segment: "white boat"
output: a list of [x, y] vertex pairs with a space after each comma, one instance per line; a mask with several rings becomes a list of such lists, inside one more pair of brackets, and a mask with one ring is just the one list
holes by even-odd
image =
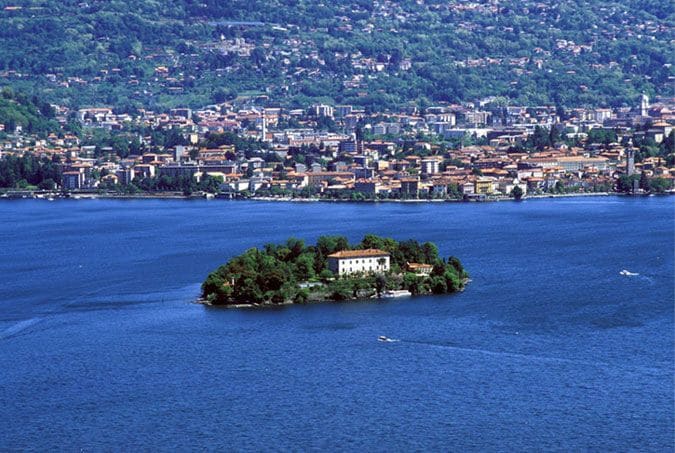
[[378, 339], [378, 341], [382, 342], [386, 342], [390, 343], [392, 342], [396, 342], [399, 340], [394, 339], [384, 336], [379, 336]]
[[620, 275], [627, 276], [637, 276], [640, 274], [638, 273], [631, 272], [625, 269], [621, 271], [620, 270]]
[[404, 297], [408, 297], [412, 295], [410, 291], [406, 290], [390, 290], [392, 291], [387, 291], [383, 293], [382, 293], [381, 297], [384, 298], [393, 298]]

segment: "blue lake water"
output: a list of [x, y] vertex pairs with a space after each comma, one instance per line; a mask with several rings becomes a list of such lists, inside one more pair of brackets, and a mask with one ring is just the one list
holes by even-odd
[[[535, 450], [672, 451], [674, 435], [674, 240], [675, 198], [593, 198], [482, 204], [350, 204], [193, 201], [7, 201], [0, 204], [0, 450], [226, 449], [231, 450], [455, 450], [464, 451]], [[313, 305], [264, 310], [223, 310], [192, 304], [207, 273], [246, 248], [295, 236], [312, 243], [321, 234], [344, 234], [356, 242], [366, 233], [436, 242], [442, 254], [460, 257], [474, 280], [463, 294], [392, 301]], [[379, 343], [379, 334], [401, 340], [395, 343]], [[618, 274], [623, 268], [640, 274], [631, 277]]]

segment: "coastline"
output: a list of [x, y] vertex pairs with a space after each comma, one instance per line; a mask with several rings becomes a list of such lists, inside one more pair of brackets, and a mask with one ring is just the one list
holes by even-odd
[[[214, 304], [201, 297], [197, 298], [193, 303], [207, 307], [219, 309], [266, 309], [297, 305], [309, 305], [329, 303], [355, 303], [371, 301], [377, 301], [382, 302], [390, 300], [406, 299], [424, 296], [431, 296], [435, 294], [425, 293], [423, 294], [413, 294], [396, 297], [387, 297], [374, 295], [370, 297], [349, 298], [344, 300], [320, 299], [309, 299], [301, 303], [297, 303], [292, 301], [288, 301], [281, 303], [267, 303], [263, 304], [251, 303], [227, 304]], [[451, 295], [463, 293], [472, 281], [472, 278], [465, 278], [461, 289], [443, 295]]]
[[638, 197], [675, 195], [675, 192], [668, 192], [660, 194], [639, 194], [635, 195], [611, 192], [592, 192], [557, 194], [536, 194], [526, 196], [519, 200], [506, 196], [487, 197], [483, 200], [443, 199], [375, 199], [355, 200], [343, 199], [255, 196], [243, 198], [233, 198], [218, 196], [211, 194], [200, 194], [186, 195], [175, 192], [169, 192], [134, 194], [98, 193], [69, 193], [65, 195], [61, 193], [28, 191], [8, 191], [0, 194], [0, 200], [33, 199], [51, 201], [67, 199], [72, 200], [112, 199], [131, 200], [157, 199], [180, 200], [200, 200], [205, 199], [223, 201], [252, 201], [269, 202], [314, 203], [320, 202], [325, 203], [454, 203], [483, 203], [513, 201], [524, 201], [538, 199], [574, 198], [587, 197]]
[[[194, 304], [202, 305], [206, 307], [221, 309], [265, 309], [297, 305], [310, 305], [331, 302], [337, 302], [326, 299], [322, 300], [308, 300], [303, 303], [297, 303], [290, 301], [274, 304], [270, 303], [266, 304], [246, 303], [234, 304], [214, 304], [201, 297], [193, 301]], [[357, 302], [381, 299], [376, 297], [360, 299], [349, 299], [341, 302]]]
[[[307, 301], [300, 303], [289, 301], [281, 303], [273, 303], [261, 304], [251, 303], [229, 304], [214, 304], [200, 297], [196, 300], [193, 303], [205, 306], [210, 308], [223, 309], [270, 309], [296, 305], [300, 306], [305, 305], [311, 305], [329, 303], [356, 303], [370, 301], [385, 301], [389, 299], [383, 297], [371, 296], [373, 297], [361, 298], [352, 298], [338, 301], [327, 299], [308, 299]], [[414, 297], [416, 296], [408, 296], [408, 298]]]

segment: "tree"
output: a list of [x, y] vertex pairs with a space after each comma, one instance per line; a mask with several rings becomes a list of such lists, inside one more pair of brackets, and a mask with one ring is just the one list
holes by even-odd
[[672, 184], [671, 180], [664, 178], [653, 178], [650, 183], [652, 190], [657, 193], [663, 193], [671, 189], [672, 189]]
[[222, 176], [212, 176], [207, 174], [203, 176], [198, 186], [200, 190], [211, 193], [218, 193], [220, 190], [220, 186], [223, 182]]
[[675, 153], [675, 130], [671, 130], [670, 134], [665, 138], [661, 144], [664, 154], [668, 155], [669, 154]]
[[375, 278], [375, 287], [378, 297], [381, 296], [382, 292], [386, 289], [387, 283], [387, 278], [382, 274], [377, 274]]
[[625, 175], [621, 175], [617, 181], [616, 188], [617, 192], [624, 193], [632, 193], [634, 188], [635, 181], [638, 181], [641, 176], [639, 175], [630, 175], [632, 176]]
[[314, 258], [312, 254], [307, 253], [299, 256], [295, 260], [295, 274], [297, 279], [301, 281], [305, 281], [313, 279], [316, 275], [314, 268]]
[[56, 184], [54, 180], [50, 178], [44, 180], [38, 184], [38, 188], [42, 190], [52, 190], [56, 189]]
[[442, 294], [447, 293], [447, 288], [448, 290], [446, 279], [442, 276], [432, 276], [431, 279], [431, 289], [434, 294]]
[[306, 303], [309, 297], [309, 291], [306, 289], [300, 289], [296, 294], [293, 299], [294, 304], [295, 303], [302, 304]]
[[650, 180], [647, 176], [645, 172], [643, 171], [640, 176], [639, 183], [639, 187], [646, 192], [651, 192], [652, 189]]
[[423, 291], [423, 286], [421, 278], [412, 273], [405, 273], [403, 280], [404, 287], [414, 295], [421, 294]]
[[617, 142], [617, 133], [613, 130], [609, 130], [601, 128], [592, 128], [588, 133], [587, 139], [588, 143], [597, 143], [606, 145], [613, 142]]
[[542, 150], [546, 147], [551, 146], [550, 136], [546, 129], [540, 126], [536, 126], [533, 134], [531, 137], [532, 146], [538, 150]]
[[360, 247], [364, 249], [385, 249], [384, 239], [380, 237], [373, 234], [367, 234], [361, 242]]
[[346, 300], [352, 297], [353, 293], [353, 288], [349, 280], [338, 279], [331, 283], [329, 288], [330, 290], [330, 297], [332, 300], [339, 301]]
[[519, 187], [521, 186], [516, 185], [512, 190], [510, 195], [516, 200], [521, 200], [524, 194], [523, 190]]
[[435, 244], [430, 242], [426, 242], [422, 245], [423, 263], [433, 264], [438, 258], [438, 249]]
[[461, 279], [454, 267], [447, 267], [443, 275], [447, 286], [447, 289], [452, 292], [457, 291], [462, 288], [463, 284]]
[[552, 125], [550, 129], [549, 136], [549, 142], [550, 146], [554, 146], [557, 143], [561, 141], [562, 137], [561, 138], [560, 127], [562, 126], [556, 125]]
[[328, 269], [324, 269], [320, 272], [319, 277], [322, 282], [326, 283], [334, 279], [335, 277], [333, 273], [333, 272]]

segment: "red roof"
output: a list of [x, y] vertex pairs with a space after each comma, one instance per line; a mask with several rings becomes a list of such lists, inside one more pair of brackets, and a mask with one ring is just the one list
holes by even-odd
[[377, 249], [367, 249], [365, 250], [345, 250], [341, 251], [328, 255], [329, 258], [359, 258], [364, 257], [389, 256], [389, 253], [385, 251]]

